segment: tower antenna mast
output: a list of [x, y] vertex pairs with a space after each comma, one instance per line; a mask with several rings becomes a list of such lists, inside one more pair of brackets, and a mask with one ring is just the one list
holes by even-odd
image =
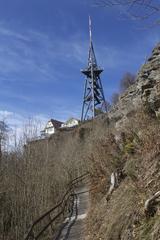
[[89, 36], [90, 44], [89, 48], [88, 65], [85, 69], [81, 71], [85, 76], [86, 77], [85, 82], [85, 86], [84, 93], [82, 110], [81, 121], [84, 121], [88, 119], [93, 118], [100, 113], [108, 111], [107, 110], [106, 103], [105, 99], [102, 85], [100, 77], [100, 75], [103, 71], [104, 70], [98, 67], [96, 58], [93, 45], [92, 38], [92, 25], [91, 18], [89, 15]]
[[89, 15], [89, 32], [90, 40], [90, 44], [91, 46], [92, 38], [92, 26], [91, 17]]

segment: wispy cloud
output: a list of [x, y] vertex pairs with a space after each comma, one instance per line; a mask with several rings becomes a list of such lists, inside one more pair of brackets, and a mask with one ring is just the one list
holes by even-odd
[[1, 35], [8, 37], [12, 37], [20, 40], [23, 41], [29, 42], [30, 40], [28, 37], [22, 34], [18, 33], [15, 31], [11, 30], [11, 29], [6, 27], [4, 23], [1, 22], [0, 25], [0, 31]]
[[[54, 32], [46, 33], [28, 29], [20, 31], [16, 29], [11, 29], [9, 25], [0, 23], [0, 75], [1, 87], [0, 91], [1, 95], [6, 97], [8, 96], [18, 100], [21, 102], [28, 102], [32, 109], [32, 102], [38, 106], [45, 102], [43, 105], [46, 109], [48, 103], [48, 111], [54, 110], [52, 112], [55, 117], [60, 120], [65, 120], [71, 116], [80, 116], [81, 107], [73, 108], [76, 105], [68, 103], [70, 93], [68, 93], [68, 98], [59, 95], [53, 88], [54, 94], [44, 93], [43, 98], [40, 92], [39, 96], [36, 94], [37, 86], [45, 82], [48, 86], [52, 83], [58, 83], [60, 88], [62, 87], [62, 83], [65, 83], [65, 79], [68, 79], [73, 73], [75, 77], [80, 73], [73, 71], [84, 67], [87, 61], [88, 49], [88, 40], [85, 35], [83, 39], [81, 32], [76, 32], [63, 38], [57, 35]], [[123, 48], [106, 43], [105, 45], [95, 43], [95, 47], [98, 63], [107, 70], [107, 69], [111, 72], [121, 68], [126, 68], [126, 70], [138, 62], [142, 61], [145, 57], [144, 50], [152, 47], [159, 36], [159, 35], [154, 34], [154, 41], [149, 34], [147, 39], [146, 37], [138, 44], [138, 40], [134, 42], [134, 46], [130, 45]], [[21, 92], [17, 94], [17, 91], [14, 92], [7, 81], [13, 82], [18, 85], [19, 84], [23, 85], [24, 89], [28, 85], [34, 86], [35, 92], [29, 93]], [[24, 116], [20, 114], [16, 114], [11, 123], [19, 125], [24, 121]], [[45, 121], [50, 115], [45, 116]], [[67, 83], [72, 85], [72, 81]], [[41, 110], [47, 112], [45, 108]]]
[[[18, 74], [23, 73], [34, 76], [34, 81], [57, 81], [57, 79], [60, 79], [62, 73], [57, 70], [57, 65], [63, 64], [70, 65], [76, 64], [82, 66], [86, 63], [87, 59], [88, 49], [88, 39], [82, 39], [80, 33], [76, 33], [66, 39], [61, 38], [57, 36], [53, 33], [49, 35], [36, 31], [30, 30], [26, 30], [23, 34], [13, 30], [3, 24], [4, 25], [0, 24], [0, 70], [1, 74], [8, 75], [14, 73]], [[143, 51], [139, 54], [140, 48], [135, 51], [136, 47], [136, 42], [134, 47], [129, 52], [125, 51], [118, 46], [118, 47], [106, 43], [106, 45], [99, 46], [96, 43], [96, 52], [98, 60], [104, 65], [110, 68], [115, 68], [120, 66], [118, 65], [127, 64], [128, 62], [128, 55], [135, 61]], [[154, 40], [150, 38], [150, 46], [155, 40], [154, 36]], [[147, 45], [146, 39], [144, 39], [144, 45]], [[158, 39], [157, 35], [156, 39]]]
[[7, 26], [0, 24], [0, 56], [1, 54], [0, 63], [0, 72], [6, 76], [13, 74], [21, 75], [21, 73], [25, 74], [26, 76], [30, 74], [33, 76], [35, 81], [44, 81], [49, 80], [56, 81], [59, 77], [59, 71], [57, 71], [57, 64], [64, 63], [68, 64], [76, 61], [81, 63], [84, 62], [84, 57], [86, 44], [80, 43], [79, 39], [73, 37], [67, 40], [59, 38], [53, 34], [49, 35], [39, 32], [31, 30], [27, 30], [23, 34], [11, 29]]

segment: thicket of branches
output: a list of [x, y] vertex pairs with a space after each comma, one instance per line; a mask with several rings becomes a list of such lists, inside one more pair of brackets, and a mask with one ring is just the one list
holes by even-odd
[[36, 125], [32, 125], [31, 122], [24, 128], [23, 139], [20, 139], [20, 143], [14, 150], [7, 152], [2, 150], [2, 155], [0, 169], [0, 240], [22, 240], [30, 224], [58, 202], [66, 189], [68, 183], [73, 177], [78, 175], [83, 170], [76, 151], [73, 147], [73, 145], [77, 146], [71, 139], [67, 142], [67, 137], [60, 139], [58, 134], [53, 137], [54, 138], [37, 141], [27, 142], [24, 148], [24, 142], [29, 139], [34, 138], [37, 132]]
[[2, 157], [2, 151], [5, 151], [5, 143], [7, 140], [8, 134], [7, 134], [9, 130], [8, 126], [4, 121], [0, 121], [0, 163], [1, 165]]
[[124, 74], [120, 81], [120, 88], [119, 93], [116, 92], [112, 94], [112, 96], [111, 100], [113, 105], [114, 105], [118, 102], [120, 94], [120, 93], [124, 93], [129, 87], [135, 83], [136, 75], [135, 75], [131, 73], [128, 72]]
[[95, 2], [97, 6], [106, 7], [106, 8], [115, 7], [122, 13], [131, 18], [135, 20], [148, 20], [152, 19], [153, 24], [160, 24], [160, 5], [159, 1], [153, 0], [96, 0]]
[[[101, 138], [96, 138], [93, 140], [91, 152], [89, 158], [92, 175], [91, 183], [94, 190], [91, 194], [90, 210], [88, 220], [88, 231], [89, 235], [88, 240], [93, 239], [119, 239], [119, 236], [126, 240], [128, 236], [136, 236], [136, 239], [160, 239], [160, 234], [158, 226], [159, 226], [159, 213], [160, 201], [156, 198], [156, 194], [159, 198], [159, 187], [158, 174], [160, 167], [159, 162], [160, 140], [160, 131], [159, 118], [154, 118], [144, 109], [139, 109], [129, 120], [126, 124], [117, 129], [112, 127], [101, 136]], [[131, 225], [125, 223], [130, 222], [135, 224], [135, 219], [138, 219], [137, 228], [132, 231]], [[145, 210], [150, 217], [151, 218], [146, 220]], [[112, 180], [112, 176], [116, 176], [113, 182]], [[151, 223], [148, 229], [148, 222]], [[132, 233], [129, 235], [126, 232]]]

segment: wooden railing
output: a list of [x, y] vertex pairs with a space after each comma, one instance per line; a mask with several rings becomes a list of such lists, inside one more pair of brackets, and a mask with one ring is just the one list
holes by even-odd
[[[68, 189], [64, 194], [60, 202], [55, 206], [49, 210], [41, 216], [36, 220], [33, 223], [29, 229], [25, 237], [24, 236], [24, 240], [36, 240], [40, 239], [40, 238], [46, 230], [50, 227], [52, 228], [52, 224], [55, 222], [68, 211], [70, 211], [70, 207], [68, 206], [73, 206], [73, 204], [75, 197], [75, 191], [74, 193], [75, 188], [77, 185], [78, 184], [86, 178], [88, 177], [89, 173], [86, 173], [78, 177], [71, 181], [69, 185], [68, 184]], [[42, 228], [41, 226], [42, 222], [44, 222], [48, 220], [49, 218], [49, 220]]]

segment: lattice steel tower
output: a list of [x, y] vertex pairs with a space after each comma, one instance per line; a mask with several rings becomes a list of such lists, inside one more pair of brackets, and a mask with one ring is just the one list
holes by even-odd
[[97, 115], [102, 112], [106, 112], [107, 108], [105, 99], [102, 85], [100, 77], [100, 74], [104, 71], [97, 64], [97, 62], [94, 50], [92, 39], [92, 32], [91, 19], [89, 16], [89, 26], [90, 44], [89, 49], [88, 64], [87, 68], [81, 71], [86, 77], [85, 81], [85, 85], [83, 102], [81, 120], [82, 121], [93, 118]]

